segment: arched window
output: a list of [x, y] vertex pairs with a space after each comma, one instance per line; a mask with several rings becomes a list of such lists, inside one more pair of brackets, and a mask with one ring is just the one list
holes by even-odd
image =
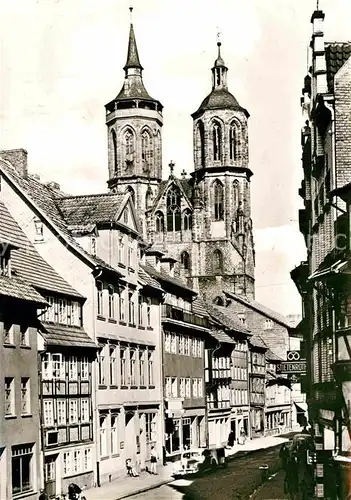
[[158, 211], [155, 215], [156, 231], [157, 232], [163, 232], [164, 230], [164, 216], [162, 212]]
[[212, 131], [213, 141], [213, 158], [216, 162], [216, 160], [221, 160], [221, 155], [222, 135], [221, 126], [218, 122], [214, 122]]
[[188, 252], [184, 251], [181, 254], [181, 264], [184, 270], [189, 270], [190, 268], [190, 256]]
[[181, 216], [180, 209], [181, 199], [180, 190], [176, 186], [172, 186], [168, 191], [167, 196], [167, 231], [177, 231], [181, 230]]
[[134, 142], [134, 136], [131, 130], [128, 129], [125, 133], [124, 136], [124, 155], [127, 168], [128, 167], [133, 163], [135, 147]]
[[108, 307], [109, 305], [108, 310], [109, 318], [115, 318], [115, 303], [114, 288], [112, 285], [108, 285], [109, 302]]
[[196, 145], [198, 164], [203, 167], [205, 162], [205, 155], [204, 134], [204, 127], [202, 122], [200, 121], [197, 126], [196, 135]]
[[112, 165], [115, 173], [117, 173], [117, 141], [116, 134], [115, 130], [112, 129], [111, 135], [112, 147]]
[[135, 205], [135, 193], [134, 189], [130, 186], [128, 186], [126, 190], [126, 193], [130, 193], [131, 195], [132, 200]]
[[101, 316], [103, 316], [104, 311], [103, 310], [103, 283], [100, 281], [96, 281], [97, 297], [97, 314]]
[[148, 164], [151, 162], [152, 158], [151, 138], [149, 133], [145, 129], [142, 135], [141, 141], [142, 145], [142, 161]]
[[223, 220], [224, 216], [224, 198], [223, 187], [222, 183], [218, 180], [217, 179], [214, 183], [213, 187], [214, 193], [214, 212], [215, 220]]
[[239, 182], [236, 178], [233, 183], [233, 203], [235, 208], [238, 206], [239, 202]]
[[152, 204], [152, 199], [153, 195], [152, 190], [150, 187], [147, 189], [146, 196], [146, 208], [150, 208]]
[[213, 269], [215, 273], [221, 273], [223, 270], [223, 257], [222, 252], [218, 249], [216, 249], [213, 253]]
[[236, 160], [237, 158], [237, 132], [235, 123], [230, 124], [229, 136], [230, 156], [231, 161], [232, 160]]
[[183, 229], [186, 230], [191, 230], [192, 228], [192, 214], [190, 210], [189, 209], [185, 209], [183, 213]]

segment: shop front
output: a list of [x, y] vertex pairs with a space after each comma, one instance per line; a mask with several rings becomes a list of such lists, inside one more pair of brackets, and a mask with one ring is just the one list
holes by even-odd
[[184, 409], [179, 405], [173, 405], [170, 400], [166, 411], [165, 428], [165, 446], [167, 457], [177, 458], [184, 450], [201, 447], [205, 445], [205, 412], [204, 408], [192, 409]]

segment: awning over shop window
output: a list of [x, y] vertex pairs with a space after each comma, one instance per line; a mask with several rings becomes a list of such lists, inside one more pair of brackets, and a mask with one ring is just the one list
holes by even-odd
[[351, 272], [348, 268], [348, 260], [339, 260], [328, 267], [323, 269], [317, 270], [307, 279], [310, 281], [317, 281], [329, 278], [337, 274], [351, 274]]
[[303, 402], [296, 403], [295, 401], [296, 410], [297, 408], [297, 413], [303, 413], [307, 412], [308, 408], [307, 403]]

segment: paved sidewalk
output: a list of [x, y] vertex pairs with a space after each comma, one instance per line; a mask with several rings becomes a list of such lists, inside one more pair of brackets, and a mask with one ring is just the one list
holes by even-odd
[[[142, 472], [140, 476], [135, 478], [129, 477], [122, 477], [111, 482], [104, 484], [100, 487], [84, 490], [83, 495], [89, 500], [121, 500], [156, 488], [162, 485], [167, 484], [173, 481], [172, 474], [179, 466], [179, 462], [168, 463], [166, 467], [158, 466], [158, 475], [152, 475], [146, 472]], [[252, 451], [277, 446], [289, 440], [280, 436], [268, 436], [248, 440], [245, 444], [241, 445], [237, 444], [231, 448], [225, 450], [226, 457], [230, 457], [241, 451]]]

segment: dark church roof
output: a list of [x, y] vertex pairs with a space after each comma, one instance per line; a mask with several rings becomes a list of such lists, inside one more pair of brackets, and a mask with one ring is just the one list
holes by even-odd
[[334, 91], [334, 79], [335, 75], [341, 68], [349, 58], [351, 54], [351, 42], [333, 42], [331, 43], [326, 43], [325, 46], [326, 59], [327, 75], [327, 81], [329, 93]]
[[216, 89], [213, 89], [209, 95], [203, 100], [198, 110], [191, 115], [194, 118], [201, 114], [206, 110], [227, 109], [231, 109], [240, 111], [244, 112], [247, 117], [249, 116], [248, 111], [240, 106], [240, 105], [234, 96], [225, 88], [220, 88]]

